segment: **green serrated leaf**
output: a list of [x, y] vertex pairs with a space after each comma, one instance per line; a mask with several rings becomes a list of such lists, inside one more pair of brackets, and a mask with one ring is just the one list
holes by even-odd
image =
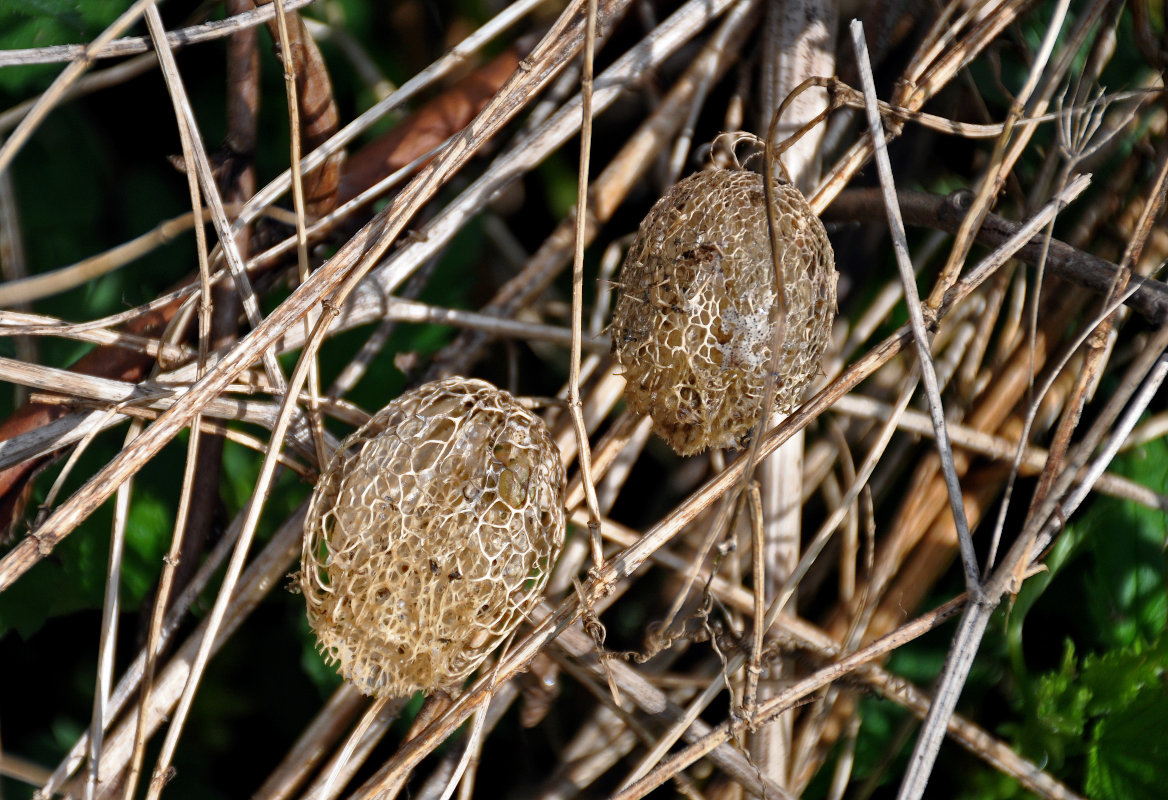
[[1102, 800], [1151, 800], [1164, 797], [1164, 775], [1168, 773], [1168, 739], [1164, 735], [1164, 723], [1168, 716], [1168, 696], [1161, 685], [1144, 687], [1127, 706], [1108, 715], [1095, 726], [1088, 760], [1087, 791], [1090, 796]]
[[1064, 646], [1063, 658], [1059, 668], [1038, 678], [1033, 685], [1033, 713], [1027, 713], [1017, 737], [1029, 754], [1048, 762], [1057, 768], [1062, 766], [1067, 757], [1080, 754], [1087, 719], [1087, 706], [1091, 698], [1091, 690], [1080, 683], [1078, 664], [1073, 643], [1068, 639]]
[[1162, 637], [1155, 647], [1136, 646], [1130, 649], [1114, 651], [1099, 655], [1089, 655], [1084, 661], [1081, 677], [1082, 685], [1090, 691], [1092, 697], [1087, 709], [1089, 715], [1100, 716], [1105, 715], [1116, 709], [1125, 708], [1135, 702], [1140, 694], [1160, 685], [1162, 675], [1168, 672], [1168, 637]]

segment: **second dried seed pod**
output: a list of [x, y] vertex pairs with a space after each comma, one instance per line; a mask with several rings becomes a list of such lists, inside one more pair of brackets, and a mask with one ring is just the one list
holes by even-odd
[[359, 690], [374, 696], [404, 696], [419, 690], [455, 689], [538, 603], [564, 537], [564, 473], [558, 450], [541, 420], [508, 394], [483, 381], [455, 378], [426, 384], [397, 398], [346, 439], [318, 480], [306, 517], [300, 583], [320, 649]]
[[[712, 169], [694, 174], [673, 186], [644, 219], [623, 264], [612, 327], [612, 348], [627, 380], [625, 396], [633, 411], [650, 415], [655, 429], [680, 455], [691, 455], [710, 447], [742, 447], [759, 419], [774, 335], [770, 312], [776, 296], [776, 275], [772, 259], [762, 176], [745, 170]], [[818, 371], [835, 313], [837, 276], [832, 248], [822, 224], [796, 187], [776, 180], [775, 195], [780, 244], [777, 255], [783, 277], [786, 307], [786, 329], [777, 368], [775, 410], [787, 411], [797, 405], [807, 384]]]

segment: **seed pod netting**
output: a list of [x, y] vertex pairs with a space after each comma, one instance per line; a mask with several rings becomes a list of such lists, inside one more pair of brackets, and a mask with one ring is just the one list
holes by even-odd
[[345, 440], [317, 482], [306, 519], [300, 583], [319, 648], [359, 690], [372, 695], [402, 696], [418, 690], [455, 689], [537, 604], [564, 537], [564, 472], [557, 449], [540, 418], [521, 406], [512, 396], [482, 381], [456, 378], [426, 384], [395, 399]]
[[[775, 267], [772, 259], [762, 176], [745, 170], [712, 169], [694, 174], [675, 185], [651, 208], [626, 256], [619, 280], [620, 292], [612, 323], [612, 347], [626, 379], [625, 397], [633, 411], [652, 416], [654, 430], [681, 455], [690, 455], [710, 447], [743, 447], [759, 418], [774, 335], [771, 317], [776, 295]], [[797, 405], [808, 382], [820, 371], [820, 358], [828, 342], [836, 305], [834, 255], [823, 226], [796, 187], [777, 179], [774, 186], [779, 245], [777, 257], [784, 283], [786, 328], [777, 367], [775, 410], [785, 412]]]

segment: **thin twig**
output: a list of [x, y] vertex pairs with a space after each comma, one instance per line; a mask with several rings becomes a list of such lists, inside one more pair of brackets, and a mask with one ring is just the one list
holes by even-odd
[[349, 764], [354, 752], [376, 718], [382, 715], [388, 701], [387, 697], [381, 697], [373, 701], [366, 710], [358, 724], [351, 732], [347, 740], [335, 759], [319, 792], [319, 797], [335, 797], [334, 790], [338, 794], [343, 786], [339, 781], [341, 773]]
[[589, 525], [593, 562], [598, 568], [604, 561], [600, 531], [600, 516], [591, 469], [591, 450], [581, 408], [580, 389], [580, 371], [583, 305], [583, 266], [587, 212], [592, 122], [593, 68], [596, 32], [597, 0], [587, 0], [586, 34], [581, 75], [581, 146], [578, 179], [574, 259], [573, 263], [571, 324], [572, 336], [568, 390], [568, 402], [577, 438], [579, 467], [591, 520]]
[[[1100, 295], [1108, 294], [1119, 270], [1115, 263], [1055, 239], [1050, 241], [1046, 262], [1047, 268], [1066, 280]], [[898, 203], [906, 222], [956, 234], [968, 207], [970, 195], [963, 191], [944, 196], [912, 191], [897, 190]], [[881, 191], [872, 189], [857, 189], [844, 192], [823, 213], [824, 221], [886, 219]], [[1130, 281], [1135, 290], [1124, 302], [1156, 326], [1168, 320], [1168, 284], [1132, 274]], [[984, 246], [995, 247], [1018, 231], [1019, 224], [989, 212], [977, 234], [977, 241]], [[1018, 259], [1035, 266], [1042, 258], [1044, 237], [1037, 236], [1018, 251]]]
[[[748, 718], [754, 718], [757, 712], [758, 692], [765, 633], [766, 584], [765, 580], [766, 566], [766, 545], [764, 529], [764, 511], [761, 497], [757, 483], [752, 483], [747, 490], [751, 536], [751, 554], [753, 601], [753, 625], [750, 657], [746, 664], [745, 685], [743, 692], [743, 709]], [[769, 769], [768, 773], [785, 784], [785, 775], [781, 770]]]
[[[716, 498], [721, 497], [741, 480], [748, 459], [740, 459], [709, 481], [677, 507], [669, 517], [661, 521], [625, 550], [609, 559], [607, 572], [616, 571], [620, 574], [629, 574], [695, 518]], [[801, 428], [828, 408], [839, 397], [845, 394], [903, 350], [911, 338], [909, 326], [905, 325], [845, 371], [766, 436], [759, 449], [759, 458], [766, 457], [788, 439], [793, 429]], [[1086, 188], [1087, 181], [1078, 181], [1068, 188], [1068, 193], [1049, 204], [1038, 214], [1027, 222], [1007, 245], [989, 256], [966, 275], [947, 296], [941, 314], [966, 297], [1050, 220], [1050, 216], [1061, 206], [1060, 200], [1076, 197]], [[675, 729], [664, 738], [656, 752], [666, 752], [682, 731]], [[731, 673], [741, 667], [741, 656], [736, 654], [726, 669]], [[776, 597], [767, 612], [768, 617], [779, 614], [780, 607]]]
[[[361, 114], [302, 159], [300, 167], [303, 174], [308, 174], [344, 148], [395, 108], [405, 103], [415, 95], [460, 66], [472, 55], [501, 33], [505, 31], [541, 4], [544, 0], [516, 0], [439, 59], [407, 81], [393, 93]], [[289, 168], [252, 197], [241, 212], [233, 227], [236, 232], [257, 218], [260, 213], [291, 188], [291, 171]], [[295, 4], [290, 0], [286, 6], [290, 11]]]
[[[98, 669], [90, 727], [90, 743], [85, 785], [85, 800], [93, 800], [98, 778], [99, 762], [110, 694], [112, 686], [120, 606], [121, 573], [132, 487], [132, 480], [121, 485], [116, 495], [109, 554], [98, 657]], [[141, 432], [142, 424], [134, 421], [125, 435], [127, 444]]]
[[[331, 260], [320, 268], [248, 336], [222, 357], [203, 380], [191, 388], [182, 407], [163, 417], [135, 441], [135, 445], [94, 476], [72, 499], [71, 506], [46, 520], [47, 529], [39, 530], [37, 539], [24, 541], [0, 562], [0, 590], [36, 561], [73, 528], [78, 520], [89, 514], [98, 495], [104, 499], [131, 470], [143, 453], [156, 451], [189, 421], [189, 417], [219, 392], [251, 362], [257, 352], [263, 352], [341, 280], [344, 271], [365, 254], [364, 274], [381, 256], [410, 217], [435, 190], [445, 176], [470, 157], [471, 153], [518, 108], [518, 102], [532, 86], [547, 81], [559, 62], [545, 57], [536, 60], [533, 54], [530, 70], [517, 75], [471, 127], [436, 160], [386, 209], [345, 245]], [[619, 2], [611, 10], [614, 15], [621, 9]], [[469, 140], [473, 146], [467, 148], [460, 143]]]
[[[179, 127], [185, 128], [190, 140], [194, 163], [186, 162], [186, 170], [195, 170], [207, 206], [211, 212], [212, 222], [246, 315], [253, 328], [261, 323], [261, 312], [242, 257], [226, 214], [222, 197], [217, 186], [195, 117], [173, 54], [169, 48], [162, 47], [157, 50], [164, 77], [172, 102]], [[272, 349], [266, 347], [260, 354], [270, 381], [277, 390], [283, 390], [287, 384]], [[159, 42], [164, 41], [165, 31], [157, 7], [151, 4], [146, 11], [147, 24], [153, 38]]]
[[[744, 5], [716, 0], [712, 3], [686, 4], [596, 79], [593, 100], [593, 117], [619, 96], [612, 90], [631, 81], [641, 80], [646, 70], [659, 66], [663, 57], [729, 6], [726, 22], [700, 52], [651, 117], [632, 134], [590, 187], [591, 209], [586, 230], [589, 243], [643, 177], [693, 103], [697, 86], [707, 74], [721, 75], [730, 64], [736, 46], [742, 44], [759, 4], [755, 1]], [[468, 189], [437, 219], [425, 227], [425, 242], [435, 244], [415, 257], [429, 257], [450, 239], [466, 217], [477, 214], [482, 205], [514, 173], [531, 168], [573, 133], [581, 117], [575, 97], [542, 125], [518, 141], [494, 161], [487, 174]], [[548, 236], [522, 272], [502, 287], [484, 310], [510, 317], [541, 294], [564, 266], [570, 263], [575, 241], [575, 219], [566, 219]], [[435, 358], [427, 379], [465, 372], [482, 351], [486, 338], [461, 336]], [[500, 178], [487, 180], [496, 169]], [[421, 247], [422, 243], [412, 243], [407, 250]], [[458, 214], [446, 223], [441, 217]]]
[[[308, 238], [306, 229], [305, 200], [303, 178], [300, 167], [302, 134], [301, 130], [296, 68], [289, 35], [287, 15], [284, 6], [284, 0], [274, 0], [287, 99], [290, 133], [290, 165], [295, 216], [298, 280], [302, 282], [307, 279], [309, 271]], [[318, 465], [323, 468], [331, 455], [325, 448], [321, 422], [319, 364], [314, 358], [309, 368], [307, 411], [316, 451]], [[314, 314], [310, 312], [304, 317], [304, 328], [306, 337], [310, 334], [314, 321]]]
[[[816, 124], [831, 112], [826, 91], [799, 92], [796, 87], [814, 77], [834, 74], [839, 3], [834, 0], [791, 0], [764, 5], [758, 124], [769, 128], [764, 156], [764, 193], [767, 205], [767, 221], [778, 290], [774, 312], [782, 316], [775, 332], [760, 425], [767, 426], [779, 420], [771, 405], [781, 351], [787, 335], [784, 267], [779, 261], [778, 222], [772, 182], [780, 172], [789, 176], [795, 189], [808, 194], [819, 181], [823, 164], [821, 148], [827, 125]], [[759, 576], [753, 590], [761, 595], [760, 608], [790, 576], [799, 559], [803, 517], [801, 502], [805, 437], [801, 431], [759, 467], [764, 545], [751, 553], [762, 562], [753, 569]], [[748, 746], [761, 770], [787, 789], [791, 789], [795, 714], [787, 714], [752, 735]], [[770, 679], [760, 687], [759, 699], [770, 697], [790, 671], [790, 666], [777, 659], [770, 664]], [[780, 140], [787, 140], [781, 147], [781, 167], [771, 163]], [[763, 641], [755, 641], [753, 647], [763, 648]], [[760, 629], [763, 621], [755, 619], [755, 626]]]
[[[334, 800], [349, 783], [360, 768], [364, 765], [372, 751], [381, 741], [406, 704], [406, 698], [400, 698], [382, 706], [381, 712], [366, 729], [355, 747], [350, 751], [342, 750], [335, 753], [330, 761], [324, 765], [321, 773], [303, 794], [304, 800]], [[326, 792], [325, 781], [331, 781], [331, 790]]]
[[310, 723], [306, 725], [294, 744], [289, 748], [278, 766], [271, 773], [260, 788], [253, 795], [254, 800], [288, 800], [319, 764], [336, 742], [350, 726], [362, 707], [368, 705], [367, 699], [348, 682], [342, 682], [335, 690]]
[[[837, 413], [885, 421], [895, 419], [897, 428], [913, 435], [930, 437], [935, 433], [929, 416], [918, 411], [906, 410], [898, 414], [893, 406], [856, 394], [842, 397], [832, 408]], [[998, 461], [1009, 462], [1014, 458], [1017, 445], [1014, 441], [963, 425], [954, 423], [949, 426], [952, 444]], [[1148, 508], [1168, 511], [1168, 497], [1119, 474], [1109, 472], [1101, 475], [1095, 486], [1101, 493], [1142, 505]], [[1023, 475], [1034, 475], [1040, 472], [1048, 456], [1044, 449], [1028, 444], [1021, 465]]]
[[[196, 226], [196, 221], [205, 222], [211, 219], [211, 210], [203, 209], [199, 214], [188, 212], [157, 224], [153, 229], [111, 249], [69, 265], [18, 280], [6, 281], [0, 285], [0, 308], [10, 307], [46, 298], [78, 287], [129, 264], [134, 260], [171, 241], [181, 233]], [[239, 204], [227, 204], [224, 208], [227, 213], [235, 214], [243, 207]], [[276, 219], [282, 219], [286, 214], [277, 209], [272, 209]]]
[[927, 328], [908, 251], [907, 239], [899, 209], [881, 118], [875, 104], [875, 88], [861, 22], [853, 19], [850, 28], [867, 105], [868, 120], [880, 182], [885, 194], [885, 203], [896, 258], [904, 288], [904, 293], [918, 357], [918, 363], [935, 431], [936, 444], [956, 526], [965, 575], [966, 589], [975, 603], [981, 599], [980, 573], [965, 512], [960, 483], [956, 471], [934, 364], [929, 348], [931, 337]]
[[[974, 241], [974, 233], [979, 226], [1036, 129], [1031, 126], [1019, 128], [1015, 137], [1015, 124], [1028, 113], [1041, 114], [1047, 108], [1047, 92], [1033, 96], [1040, 80], [1045, 80], [1048, 88], [1053, 88], [1054, 82], [1062, 70], [1045, 71], [1068, 11], [1069, 0], [1059, 0], [1055, 6], [1041, 46], [1032, 63], [1025, 82], [1011, 104], [1002, 134], [996, 141], [984, 179], [952, 246], [950, 254], [927, 301], [929, 307], [933, 309], [956, 279]], [[1106, 4], [1096, 1], [1092, 10], [1084, 13], [1078, 21], [1080, 35], [1090, 28], [1090, 23]], [[1065, 52], [1069, 57], [1078, 47], [1068, 47]], [[1064, 56], [1064, 64], [1069, 66], [1069, 60]]]
[[[22, 65], [67, 62], [75, 62], [79, 59], [95, 60], [147, 53], [156, 48], [153, 37], [128, 37], [116, 40], [103, 36], [88, 44], [70, 44], [0, 51], [0, 67]], [[272, 8], [260, 8], [225, 18], [169, 32], [165, 39], [170, 49], [227, 37], [244, 29], [258, 26], [272, 19], [275, 12]], [[287, 0], [287, 10], [294, 10], [310, 4], [316, 0]]]
[[[947, 603], [837, 662], [793, 683], [762, 705], [758, 711], [762, 720], [770, 719], [792, 707], [802, 698], [873, 660], [938, 627], [960, 611], [966, 600], [961, 597]], [[654, 771], [626, 789], [613, 795], [613, 800], [634, 800], [644, 796], [666, 780], [729, 739], [746, 726], [746, 720], [728, 720], [693, 744], [662, 762]]]
[[[164, 622], [183, 548], [193, 496], [200, 444], [202, 440], [202, 413], [197, 413], [192, 419], [181, 491], [171, 543], [159, 580], [147, 636], [143, 677], [138, 709], [134, 746], [123, 794], [124, 800], [132, 800], [136, 792], [146, 747], [146, 711], [149, 707]], [[212, 306], [209, 255], [204, 225], [195, 225], [196, 249], [201, 288], [198, 331], [199, 343], [196, 377], [201, 377], [205, 370], [210, 346]], [[187, 170], [187, 184], [193, 215], [203, 207], [198, 182], [193, 172]], [[193, 157], [194, 144], [187, 129], [180, 125], [179, 132], [185, 158], [190, 162]]]
[[[1016, 574], [1019, 563], [1030, 563], [1048, 546], [1051, 539], [1090, 491], [1094, 479], [1102, 473], [1168, 374], [1168, 360], [1164, 356], [1168, 343], [1168, 325], [1159, 331], [1146, 359], [1134, 365], [1130, 372], [1144, 373], [1142, 382], [1103, 450], [1088, 469], [1087, 478], [1060, 501], [1058, 512], [1039, 522], [1039, 535], [1032, 537], [1024, 531], [985, 586], [985, 600], [977, 605], [971, 604], [963, 613], [938, 684], [936, 695], [927, 715], [900, 790], [902, 797], [921, 797], [959, 694], [970, 669], [979, 644], [995, 607], [1007, 591], [1016, 590]], [[1120, 391], [1109, 406], [1118, 412], [1121, 402], [1126, 402], [1128, 393]], [[1095, 429], [1114, 420], [1115, 415], [1102, 415]]]
[[[53, 317], [10, 311], [0, 311], [0, 336], [24, 337], [29, 336], [54, 336], [105, 345], [114, 345], [124, 349], [139, 351], [153, 358], [159, 359], [170, 365], [179, 365], [190, 359], [193, 354], [187, 347], [162, 342], [156, 339], [110, 330], [106, 328], [94, 328], [88, 325], [71, 325]], [[27, 363], [34, 363], [34, 359], [21, 358]]]
[[[260, 341], [284, 330], [301, 315], [288, 318], [280, 310], [297, 308], [296, 298], [306, 300], [327, 286], [327, 280], [342, 279], [308, 341], [293, 372], [273, 430], [272, 445], [264, 459], [247, 510], [237, 546], [208, 621], [207, 631], [192, 664], [189, 678], [162, 747], [148, 800], [157, 800], [197, 686], [207, 662], [216, 631], [225, 614], [232, 589], [241, 572], [276, 465], [275, 455], [279, 452], [310, 363], [341, 304], [354, 287], [379, 260], [409, 218], [455, 168], [462, 165], [483, 142], [519, 109], [513, 98], [526, 97], [542, 86], [582, 43], [583, 36], [574, 24], [573, 15], [580, 8], [577, 2], [564, 11], [556, 24], [531, 57], [531, 69], [517, 73], [486, 107], [453, 146], [445, 151], [364, 229], [374, 239], [365, 250], [366, 240], [359, 233], [332, 259], [305, 282], [247, 338]], [[212, 390], [220, 376], [230, 376], [236, 349], [219, 362], [204, 380], [191, 389], [187, 397], [196, 396], [202, 386]], [[139, 439], [148, 438], [152, 431], [167, 433], [166, 414]], [[613, 3], [605, 13], [617, 12], [621, 3]], [[388, 224], [391, 214], [396, 214], [392, 224]]]
[[[96, 70], [80, 78], [68, 89], [62, 95], [59, 102], [64, 103], [113, 86], [119, 85], [156, 67], [158, 61], [152, 53], [146, 53], [102, 70]], [[32, 98], [15, 105], [0, 113], [0, 134], [6, 133], [18, 124], [36, 104], [39, 98]], [[0, 59], [9, 55], [14, 51], [0, 51]]]

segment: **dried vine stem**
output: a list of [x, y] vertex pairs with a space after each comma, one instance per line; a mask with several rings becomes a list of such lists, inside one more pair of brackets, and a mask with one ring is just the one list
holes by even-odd
[[[964, 598], [958, 598], [921, 617], [837, 662], [793, 683], [763, 704], [758, 711], [760, 721], [766, 721], [793, 707], [799, 700], [818, 689], [831, 684], [849, 673], [939, 626], [957, 614], [965, 603]], [[746, 727], [746, 721], [740, 719], [725, 722], [686, 748], [662, 762], [655, 770], [633, 785], [613, 796], [613, 800], [634, 800], [644, 796], [670, 777], [699, 759]]]
[[592, 473], [592, 455], [583, 416], [580, 395], [580, 371], [583, 307], [583, 277], [585, 241], [585, 223], [588, 211], [588, 181], [591, 150], [593, 75], [596, 34], [597, 0], [587, 0], [586, 15], [586, 30], [581, 77], [581, 139], [577, 189], [575, 240], [573, 263], [571, 317], [572, 338], [569, 365], [568, 404], [576, 434], [581, 478], [587, 504], [591, 517], [589, 525], [593, 562], [598, 568], [604, 561], [600, 531], [600, 515]]
[[[1106, 314], [1084, 327], [1037, 393], [1032, 375], [1029, 388], [1030, 404], [1022, 428], [1000, 510], [995, 522], [986, 572], [993, 568], [998, 545], [1005, 526], [1006, 515], [1023, 455], [1042, 402], [1054, 384], [1055, 377], [1063, 374], [1072, 357], [1082, 345], [1086, 346], [1085, 365], [1078, 371], [1031, 501], [1031, 508], [1037, 507], [1045, 498], [1056, 476], [1062, 468], [1071, 437], [1090, 394], [1094, 391], [1109, 349], [1104, 346], [1115, 323], [1126, 312], [1121, 303], [1133, 292], [1129, 287], [1134, 266], [1150, 232], [1152, 221], [1159, 216], [1168, 182], [1168, 149], [1162, 152], [1160, 166], [1141, 215], [1133, 239], [1129, 242], [1106, 298]], [[1031, 313], [1029, 331], [1030, 357], [1033, 364], [1035, 346], [1038, 336], [1037, 310]], [[1059, 183], [1065, 185], [1078, 161], [1077, 156], [1069, 155]], [[1036, 285], [1041, 286], [1041, 262]], [[1052, 231], [1048, 228], [1048, 240]]]
[[[996, 39], [1000, 33], [1013, 23], [1027, 4], [1027, 0], [996, 0], [965, 11], [956, 21], [952, 15], [964, 6], [959, 2], [951, 2], [939, 16], [926, 39], [914, 53], [912, 61], [899, 82], [893, 104], [913, 112], [919, 111], [927, 101], [948, 84], [963, 66], [969, 63]], [[872, 142], [865, 137], [852, 145], [830, 170], [809, 202], [816, 213], [820, 213], [872, 156]]]
[[850, 25], [867, 104], [868, 121], [893, 242], [894, 250], [902, 281], [922, 379], [924, 384], [950, 504], [957, 529], [968, 594], [975, 603], [981, 601], [980, 575], [952, 453], [934, 364], [930, 350], [931, 337], [917, 291], [913, 269], [909, 259], [907, 240], [899, 208], [880, 115], [875, 103], [875, 88], [865, 42], [862, 22], [856, 20]]
[[[980, 227], [981, 221], [1004, 184], [1007, 176], [1024, 150], [1035, 130], [1033, 126], [1022, 127], [1014, 137], [1016, 122], [1025, 116], [1028, 109], [1032, 115], [1041, 114], [1045, 109], [1056, 80], [1065, 70], [1057, 69], [1048, 75], [1045, 71], [1067, 13], [1070, 0], [1058, 0], [1041, 46], [1032, 63], [1025, 82], [1012, 102], [1002, 133], [998, 138], [986, 172], [988, 176], [977, 190], [974, 201], [958, 233], [947, 260], [927, 302], [928, 308], [935, 308], [956, 279], [974, 241], [973, 233]], [[1079, 23], [1080, 37], [1088, 30], [1087, 21], [1094, 19], [1103, 8], [1104, 3], [1096, 3], [1092, 12], [1085, 13]], [[1046, 92], [1031, 99], [1041, 80], [1048, 87]], [[1071, 46], [1064, 49], [1065, 63], [1069, 65], [1069, 58], [1078, 48]]]
[[[184, 231], [197, 228], [196, 219], [204, 223], [211, 220], [211, 211], [204, 209], [200, 212], [187, 212], [157, 225], [151, 230], [121, 245], [73, 264], [32, 276], [0, 283], [0, 307], [9, 307], [38, 300], [73, 289], [110, 272], [121, 268], [158, 247], [171, 241]], [[234, 214], [243, 207], [239, 204], [224, 205], [225, 213]], [[272, 209], [271, 212], [276, 219], [283, 219], [286, 215], [278, 209]]]
[[[1046, 250], [1046, 268], [1068, 281], [1100, 295], [1109, 293], [1120, 268], [1110, 261], [1071, 246], [1057, 239], [1051, 239]], [[898, 204], [907, 223], [952, 233], [956, 232], [967, 207], [968, 195], [960, 192], [947, 197], [912, 191], [897, 190]], [[1131, 292], [1125, 293], [1124, 303], [1152, 323], [1159, 324], [1168, 319], [1168, 287], [1161, 281], [1133, 274], [1128, 281]], [[824, 212], [824, 219], [832, 221], [872, 219], [885, 214], [880, 192], [871, 188], [844, 191]], [[991, 213], [986, 216], [976, 238], [980, 244], [995, 247], [1018, 230], [1018, 224]], [[1018, 252], [1018, 258], [1029, 264], [1037, 265], [1043, 253], [1043, 237], [1037, 236]]]
[[[764, 153], [764, 174], [766, 178], [767, 222], [775, 273], [781, 286], [784, 280], [778, 245], [778, 216], [770, 177], [786, 173], [799, 193], [808, 193], [819, 182], [823, 164], [821, 147], [826, 126], [807, 128], [830, 111], [823, 91], [797, 92], [797, 87], [815, 76], [834, 75], [839, 8], [836, 0], [801, 0], [766, 6], [764, 22], [760, 125], [770, 123]], [[766, 605], [765, 598], [788, 581], [799, 560], [802, 523], [801, 497], [805, 439], [801, 431], [760, 466], [763, 546], [752, 552], [759, 609]], [[794, 714], [787, 714], [751, 736], [750, 748], [761, 768], [785, 788], [792, 789], [793, 765]], [[774, 330], [772, 348], [777, 351], [786, 335], [786, 299], [784, 290], [780, 289], [774, 310], [783, 321]], [[791, 669], [778, 660], [771, 662], [771, 683], [763, 683], [760, 700], [773, 695], [777, 680]], [[800, 125], [804, 128], [782, 145], [783, 162], [776, 164], [774, 146]], [[774, 378], [770, 378], [764, 396], [772, 395]], [[761, 652], [761, 632], [753, 646]], [[776, 414], [769, 422], [776, 423], [782, 418]], [[753, 698], [747, 713], [754, 715]], [[768, 422], [765, 414], [758, 433]], [[752, 659], [752, 673], [758, 668]], [[764, 624], [756, 618], [757, 628]]]
[[[894, 420], [899, 429], [920, 436], [932, 436], [933, 430], [930, 418], [921, 412], [910, 410], [897, 414], [893, 406], [860, 396], [850, 395], [842, 398], [832, 407], [835, 412], [852, 416], [862, 416], [881, 421]], [[961, 424], [950, 424], [949, 429], [952, 444], [1002, 462], [1010, 462], [1015, 456], [1017, 444], [1001, 436], [992, 434]], [[1119, 474], [1107, 472], [1096, 483], [1096, 489], [1101, 493], [1133, 502], [1152, 509], [1168, 510], [1168, 497]], [[1044, 449], [1029, 444], [1025, 449], [1021, 467], [1021, 475], [1038, 475], [1049, 457]]]
[[[756, 18], [759, 2], [753, 1], [732, 5], [723, 23], [649, 117], [625, 142], [618, 153], [592, 182], [588, 192], [590, 203], [585, 216], [585, 245], [592, 242], [605, 222], [611, 218], [629, 193], [650, 169], [653, 154], [661, 150], [688, 113], [693, 113], [700, 85], [721, 76], [731, 63], [735, 46], [741, 44], [748, 30], [750, 21]], [[522, 271], [498, 290], [482, 312], [503, 317], [512, 315], [529, 304], [545, 290], [561, 269], [569, 263], [576, 239], [574, 216], [561, 222], [529, 260]], [[467, 333], [459, 337], [436, 355], [427, 375], [430, 379], [465, 372], [483, 352], [487, 339], [484, 335]], [[548, 132], [553, 119], [547, 121], [537, 131]], [[573, 108], [569, 103], [556, 117]], [[720, 6], [709, 10], [714, 14], [723, 10]], [[619, 80], [618, 74], [610, 74], [613, 81]]]
[[[59, 102], [63, 103], [122, 83], [147, 72], [156, 66], [157, 60], [152, 53], [146, 53], [102, 70], [96, 70], [80, 78], [62, 94]], [[0, 133], [6, 133], [17, 125], [37, 104], [39, 96], [19, 103], [0, 113]], [[13, 51], [0, 51], [1, 57]]]
[[[145, 650], [145, 661], [137, 714], [133, 748], [123, 796], [127, 800], [133, 800], [145, 754], [147, 735], [146, 715], [155, 678], [158, 654], [163, 638], [163, 628], [182, 555], [190, 522], [202, 437], [202, 411], [193, 417], [189, 437], [180, 496], [172, 539], [160, 578], [150, 619]], [[213, 303], [211, 291], [209, 253], [204, 226], [195, 225], [196, 248], [199, 272], [200, 295], [199, 299], [197, 377], [205, 372], [211, 346]], [[92, 785], [98, 780], [101, 754], [100, 737], [95, 729], [91, 734], [91, 740], [86, 791], [92, 798]], [[193, 171], [187, 170], [188, 191], [193, 214], [203, 208], [199, 183]], [[178, 125], [186, 164], [193, 163], [196, 144], [186, 126]]]
[[[261, 317], [257, 299], [246, 269], [245, 263], [227, 217], [222, 197], [214, 177], [193, 110], [172, 52], [166, 47], [157, 50], [166, 84], [174, 106], [176, 119], [190, 141], [190, 155], [194, 161], [185, 163], [186, 170], [195, 170], [201, 192], [210, 211], [214, 227], [219, 238], [220, 250], [224, 255], [241, 303], [250, 324], [254, 327], [260, 325]], [[269, 347], [259, 352], [268, 378], [277, 391], [283, 391], [287, 385], [274, 353]], [[162, 41], [165, 33], [160, 14], [152, 3], [144, 12], [154, 40]]]
[[[299, 166], [302, 173], [308, 174], [338, 154], [371, 126], [386, 116], [389, 112], [407, 102], [419, 92], [451, 72], [490, 41], [509, 28], [540, 4], [541, 0], [516, 0], [513, 3], [431, 65], [417, 74], [384, 99], [380, 101], [339, 130], [302, 159]], [[236, 231], [255, 220], [259, 214], [291, 188], [291, 168], [273, 180], [250, 199], [233, 225]], [[289, 0], [286, 8], [293, 9], [293, 3]], [[520, 97], [513, 102], [523, 102]]]
[[[102, 36], [87, 44], [57, 45], [33, 48], [0, 51], [0, 67], [21, 65], [72, 62], [82, 59], [96, 60], [148, 53], [156, 48], [152, 37], [128, 37], [114, 40], [128, 24], [109, 37]], [[269, 8], [260, 8], [236, 14], [226, 18], [168, 32], [165, 40], [171, 49], [230, 36], [242, 30], [255, 27], [273, 19], [276, 10]], [[295, 10], [309, 5], [316, 0], [287, 0], [286, 9]]]

